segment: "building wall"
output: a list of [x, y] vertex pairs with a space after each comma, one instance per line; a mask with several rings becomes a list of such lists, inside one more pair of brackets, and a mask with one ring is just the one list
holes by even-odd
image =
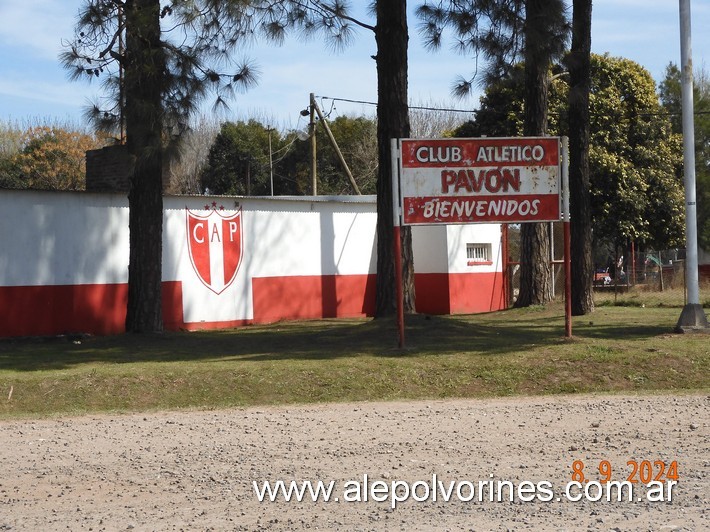
[[[375, 237], [376, 213], [374, 197], [308, 198], [239, 198], [192, 196], [167, 196], [164, 201], [163, 268], [163, 311], [166, 328], [173, 330], [227, 327], [288, 319], [366, 316], [373, 314], [375, 295], [376, 246]], [[3, 245], [0, 254], [0, 336], [48, 335], [75, 332], [112, 334], [124, 331], [128, 273], [128, 210], [126, 197], [118, 194], [6, 191], [0, 197], [0, 225]], [[503, 309], [498, 225], [484, 226], [415, 227], [413, 231], [418, 311], [429, 313], [476, 312]], [[203, 238], [211, 232], [210, 257], [226, 255], [227, 233], [212, 233], [222, 220], [240, 214], [241, 236], [238, 247], [242, 257], [233, 280], [225, 287], [214, 287], [201, 280], [195, 261], [198, 251], [191, 253], [189, 213], [206, 220], [193, 237]], [[490, 242], [493, 259], [490, 264], [469, 265], [466, 259], [466, 243]], [[217, 268], [208, 272], [229, 270], [226, 261]]]
[[129, 188], [129, 177], [133, 169], [130, 158], [125, 145], [115, 145], [93, 150], [86, 151], [86, 190], [90, 192], [127, 192]]
[[[479, 225], [419, 226], [413, 227], [413, 243], [415, 254], [415, 282], [417, 306], [418, 312], [437, 314], [452, 314], [486, 312], [500, 310], [506, 308], [503, 287], [503, 274], [501, 246], [501, 230], [499, 224]], [[490, 245], [490, 261], [474, 261], [467, 258], [467, 246], [485, 244]]]

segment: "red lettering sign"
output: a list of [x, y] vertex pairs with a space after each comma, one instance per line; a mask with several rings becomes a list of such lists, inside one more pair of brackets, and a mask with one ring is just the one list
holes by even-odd
[[404, 139], [400, 141], [400, 193], [404, 225], [418, 224], [551, 221], [560, 220], [560, 143], [557, 137], [526, 137], [520, 138], [434, 139]]

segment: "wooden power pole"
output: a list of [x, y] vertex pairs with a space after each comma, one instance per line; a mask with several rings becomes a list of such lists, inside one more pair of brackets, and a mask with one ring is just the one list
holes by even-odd
[[317, 154], [315, 112], [315, 107], [316, 105], [314, 93], [310, 93], [310, 103], [309, 108], [310, 112], [309, 133], [311, 145], [311, 168], [312, 190], [313, 195], [317, 196]]
[[350, 182], [356, 194], [361, 195], [361, 192], [345, 160], [334, 136], [321, 110], [317, 104], [312, 94], [311, 95], [311, 109], [315, 109], [316, 112], [325, 129], [329, 139]]

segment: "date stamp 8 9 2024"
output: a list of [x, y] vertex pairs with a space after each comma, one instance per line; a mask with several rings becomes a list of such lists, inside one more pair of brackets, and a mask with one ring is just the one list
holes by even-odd
[[[637, 483], [648, 484], [654, 482], [679, 481], [678, 464], [676, 459], [668, 464], [664, 461], [660, 460], [644, 460], [642, 461], [630, 460], [626, 462], [627, 469], [625, 472], [627, 481], [631, 483]], [[614, 470], [610, 461], [606, 460], [600, 460], [596, 469], [600, 477], [593, 479], [602, 482], [611, 482], [614, 478]], [[581, 460], [575, 460], [572, 464], [572, 471], [571, 480], [577, 482], [583, 483], [589, 480], [585, 475], [585, 463]]]

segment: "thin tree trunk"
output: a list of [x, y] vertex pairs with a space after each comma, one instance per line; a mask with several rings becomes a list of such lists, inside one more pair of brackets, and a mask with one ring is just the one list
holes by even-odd
[[157, 332], [163, 329], [161, 306], [163, 201], [162, 196], [162, 80], [165, 73], [165, 59], [160, 40], [160, 0], [127, 0], [125, 5], [126, 21], [126, 55], [125, 76], [127, 149], [134, 162], [134, 170], [130, 180], [129, 203], [129, 247], [128, 298], [126, 321], [126, 330], [130, 332]]
[[567, 60], [570, 79], [569, 104], [570, 181], [572, 294], [571, 305], [573, 315], [583, 315], [594, 311], [593, 290], [592, 227], [591, 217], [589, 152], [590, 132], [589, 98], [591, 82], [591, 68], [590, 64], [591, 40], [592, 0], [574, 0], [573, 5], [572, 41], [571, 52]]
[[[377, 134], [379, 170], [377, 184], [377, 248], [376, 317], [392, 315], [396, 310], [393, 238], [392, 185], [390, 138], [409, 138], [410, 126], [408, 112], [407, 62], [408, 30], [405, 0], [378, 0], [376, 4], [377, 22], [375, 32], [377, 47], [376, 59], [378, 80]], [[410, 227], [403, 227], [401, 231], [403, 262], [404, 308], [406, 312], [413, 312], [415, 308], [413, 253]]]
[[[545, 19], [543, 15], [544, 0], [526, 0], [525, 47], [525, 95], [524, 136], [544, 136], [547, 131], [548, 94], [548, 77], [550, 58], [543, 45], [546, 31]], [[552, 299], [551, 284], [551, 273], [549, 255], [549, 232], [545, 223], [527, 223], [521, 225], [520, 290], [515, 306], [522, 307], [547, 303]]]

